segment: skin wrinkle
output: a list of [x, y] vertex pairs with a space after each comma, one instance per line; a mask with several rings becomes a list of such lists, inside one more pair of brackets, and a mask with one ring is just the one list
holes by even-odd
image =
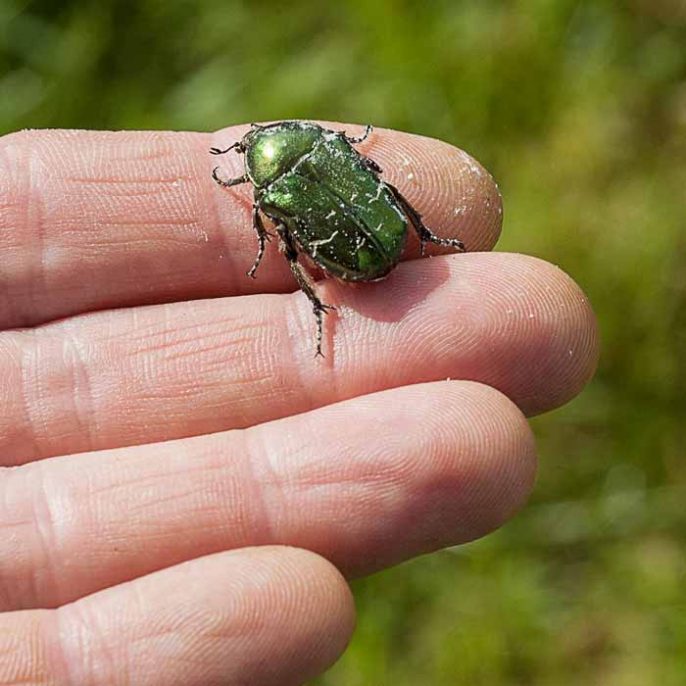
[[[239, 435], [232, 432], [225, 436], [209, 436], [207, 442], [191, 438], [191, 444], [161, 445], [169, 454], [146, 467], [142, 475], [138, 472], [135, 457], [125, 458], [117, 465], [116, 480], [111, 477], [99, 485], [88, 472], [87, 510], [98, 514], [99, 520], [105, 522], [99, 529], [98, 553], [109, 557], [111, 545], [118, 546], [120, 554], [125, 551], [139, 558], [154, 559], [185, 536], [188, 526], [189, 545], [197, 535], [191, 525], [196, 517], [209, 517], [214, 521], [213, 532], [216, 541], [210, 549], [199, 551], [207, 553], [223, 549], [223, 540], [231, 540], [236, 545], [249, 544], [256, 519], [253, 513], [254, 499], [240, 497], [240, 484], [249, 480], [241, 471], [245, 466], [241, 460], [233, 458], [242, 455], [240, 450], [231, 448], [227, 454], [224, 444], [230, 437], [232, 442]], [[119, 543], [116, 539], [120, 526], [143, 526], [149, 524], [144, 536], [124, 536]], [[198, 474], [192, 481], [187, 478], [188, 462], [184, 457], [186, 449], [194, 456], [193, 463], [202, 465]], [[186, 515], [161, 518], [157, 524], [157, 512], [178, 512]], [[145, 494], [145, 500], [130, 498], [129, 494]], [[166, 564], [181, 561], [175, 558]]]
[[18, 221], [26, 226], [26, 201], [22, 202], [22, 209], [17, 212], [16, 194], [12, 194], [13, 187], [12, 181], [17, 169], [21, 169], [21, 165], [13, 164], [15, 157], [9, 153], [16, 153], [16, 149], [8, 145], [2, 145], [0, 149], [0, 244], [3, 248], [5, 266], [0, 272], [0, 322], [3, 318], [9, 320], [16, 319], [20, 323], [20, 318], [14, 311], [14, 294], [15, 288], [12, 279], [11, 273], [7, 268], [8, 262], [13, 265], [13, 259], [18, 247], [16, 243], [19, 237], [28, 236], [28, 230], [16, 232], [12, 222], [17, 213], [24, 217]]
[[30, 280], [31, 299], [35, 308], [40, 299], [40, 291], [47, 292], [46, 252], [45, 228], [42, 221], [40, 185], [35, 182], [37, 177], [36, 170], [38, 161], [27, 135], [26, 151], [23, 160], [26, 183], [24, 190], [26, 202], [24, 215], [25, 219], [26, 235], [31, 237], [31, 243], [35, 257], [35, 263]]
[[28, 381], [32, 376], [35, 380], [38, 370], [33, 364], [35, 357], [35, 351], [32, 347], [37, 337], [36, 333], [32, 331], [22, 331], [22, 335], [29, 337], [29, 344], [25, 347], [20, 349], [19, 361], [20, 369], [20, 382], [19, 395], [22, 405], [22, 409], [27, 421], [25, 435], [28, 435], [32, 450], [32, 459], [38, 459], [44, 455], [41, 446], [40, 436], [45, 436], [45, 427], [40, 428], [43, 422], [39, 421], [39, 415], [35, 412], [39, 411], [40, 405], [32, 400], [36, 393], [31, 393], [32, 384]]
[[[97, 613], [92, 611], [93, 607], [86, 597], [85, 601], [77, 601], [55, 611], [59, 624], [58, 633], [59, 647], [70, 678], [68, 683], [80, 686], [98, 686], [107, 682], [100, 680], [101, 674], [117, 675], [117, 682], [124, 684], [133, 684], [128, 673], [133, 665], [128, 661], [115, 654], [117, 642], [108, 637], [106, 627], [101, 626], [101, 622]], [[126, 652], [129, 644], [125, 641], [121, 652]], [[129, 632], [125, 629], [124, 636]], [[131, 593], [136, 594], [134, 589]]]
[[40, 640], [45, 653], [44, 668], [50, 679], [48, 684], [58, 686], [71, 686], [76, 684], [70, 662], [65, 653], [62, 638], [63, 634], [61, 621], [65, 612], [60, 609], [53, 611], [41, 610], [41, 620], [39, 624]]
[[[3, 309], [7, 310], [7, 317], [15, 320], [18, 327], [26, 323], [24, 315], [16, 308], [16, 303], [28, 290], [28, 297], [35, 291], [36, 285], [45, 279], [39, 266], [43, 264], [41, 234], [41, 226], [37, 224], [37, 232], [33, 227], [33, 194], [30, 145], [26, 139], [24, 147], [15, 143], [28, 138], [24, 133], [18, 133], [13, 140], [14, 144], [7, 142], [7, 138], [1, 140], [3, 165], [0, 169], [3, 183], [1, 205], [4, 212], [0, 216], [0, 239], [6, 256], [5, 260], [8, 277], [3, 285], [4, 297]], [[17, 260], [17, 254], [23, 256], [24, 260]]]
[[11, 565], [23, 565], [26, 557], [21, 554], [21, 547], [26, 538], [21, 534], [26, 527], [30, 530], [31, 523], [28, 517], [18, 516], [14, 511], [11, 498], [19, 490], [14, 488], [15, 482], [19, 481], [19, 487], [21, 487], [20, 471], [12, 468], [0, 468], [0, 517], [3, 535], [0, 540], [4, 541], [4, 548], [5, 552], [0, 558], [0, 612], [5, 608], [12, 607], [15, 603], [18, 585], [6, 570]]
[[42, 597], [51, 595], [55, 597], [61, 597], [60, 588], [55, 570], [59, 568], [54, 554], [64, 548], [59, 542], [58, 527], [57, 522], [61, 519], [57, 514], [58, 505], [52, 501], [53, 492], [48, 482], [48, 473], [40, 463], [35, 471], [38, 487], [33, 490], [33, 497], [31, 501], [31, 507], [33, 515], [32, 538], [40, 553], [36, 556], [41, 562], [33, 566], [33, 572], [30, 576], [32, 586], [31, 591], [34, 597]]
[[[196, 381], [191, 382], [191, 375], [194, 379], [199, 375], [211, 373], [211, 369], [216, 369], [216, 376], [223, 372], [228, 360], [235, 359], [239, 361], [245, 358], [249, 349], [246, 342], [273, 336], [266, 327], [260, 326], [255, 330], [257, 322], [241, 322], [241, 318], [222, 316], [221, 310], [215, 322], [208, 317], [203, 329], [208, 334], [198, 337], [197, 322], [190, 324], [173, 317], [170, 307], [162, 306], [162, 325], [155, 331], [143, 321], [139, 321], [140, 330], [146, 332], [146, 336], [137, 335], [127, 348], [135, 347], [135, 356], [125, 349], [120, 352], [113, 351], [108, 357], [127, 360], [133, 365], [129, 374], [141, 376], [140, 369], [149, 370], [143, 372], [144, 385], [150, 385], [151, 389], [157, 387], [156, 377], [165, 369], [171, 378], [189, 379], [180, 386], [158, 389], [150, 394], [150, 401], [199, 394], [199, 389]], [[240, 361], [234, 365], [236, 373], [226, 371], [230, 378], [223, 383], [229, 383], [232, 388], [250, 383], [254, 385], [256, 396], [260, 393], [260, 377], [267, 381], [272, 377], [278, 385], [267, 350], [273, 347], [268, 339], [257, 347], [265, 351], [264, 355], [253, 356], [249, 369]], [[158, 353], [163, 356], [162, 364], [148, 365], [148, 359], [154, 357], [149, 353]], [[142, 394], [143, 386], [138, 382], [138, 389], [131, 389], [141, 401], [145, 398]], [[254, 330], [255, 336], [250, 338], [240, 335], [241, 329]], [[191, 361], [193, 357], [203, 360], [201, 368]], [[228, 325], [235, 322], [240, 326], [236, 332]], [[205, 395], [213, 389], [205, 387], [201, 391]], [[220, 402], [211, 406], [221, 408]], [[239, 394], [239, 389], [235, 388], [233, 394]], [[215, 393], [223, 392], [218, 388]]]
[[[226, 524], [226, 532], [219, 540], [217, 550], [225, 549], [226, 541], [237, 540], [242, 541], [244, 545], [257, 545], [270, 544], [274, 541], [269, 507], [259, 480], [255, 478], [257, 459], [254, 442], [248, 439], [245, 431], [238, 430], [217, 437], [212, 459], [220, 472], [229, 472], [233, 475], [229, 481], [234, 485], [228, 493], [221, 487], [217, 488], [214, 505], [216, 511]], [[244, 488], [249, 488], [254, 497], [242, 498]], [[216, 480], [218, 485], [227, 481], [225, 478]], [[238, 468], [237, 474], [232, 474]]]
[[[414, 473], [403, 485], [403, 476], [410, 473], [405, 465], [416, 464], [416, 460], [402, 454], [400, 438], [368, 449], [363, 466], [358, 455], [339, 454], [334, 457], [344, 465], [350, 458], [358, 471], [319, 472], [310, 470], [296, 472], [297, 478], [290, 478], [288, 500], [299, 504], [295, 515], [287, 516], [288, 526], [284, 528], [284, 534], [297, 531], [300, 544], [309, 547], [337, 562], [345, 574], [357, 575], [360, 571], [359, 566], [370, 550], [375, 550], [375, 559], [384, 554], [386, 533], [397, 519], [400, 503], [407, 503], [414, 497], [422, 498]], [[311, 509], [322, 525], [311, 523], [301, 514]], [[397, 464], [390, 464], [388, 454], [398, 457]], [[342, 547], [347, 551], [343, 560], [338, 552]], [[292, 471], [291, 459], [283, 465]], [[407, 530], [403, 530], [403, 539], [408, 542]], [[322, 531], [326, 528], [331, 532], [327, 537]], [[364, 526], [368, 520], [373, 521], [373, 526]], [[389, 443], [396, 443], [395, 451]]]
[[[30, 410], [23, 383], [24, 369], [22, 361], [25, 350], [19, 341], [33, 334], [22, 332], [9, 335], [0, 334], [0, 379], [2, 383], [0, 397], [0, 447], [0, 475], [2, 471], [2, 464], [13, 463], [11, 456], [16, 450], [33, 460], [38, 454], [37, 438], [31, 430]], [[17, 447], [29, 444], [25, 449]]]
[[44, 649], [41, 639], [42, 616], [33, 616], [28, 613], [14, 613], [14, 627], [3, 627], [0, 623], [0, 666], [2, 670], [0, 674], [0, 681], [6, 686], [18, 686], [23, 683], [32, 686], [47, 686], [55, 683], [49, 676], [44, 657]]
[[[183, 244], [188, 248], [188, 233], [197, 237], [202, 234], [200, 227], [207, 222], [197, 218], [197, 212], [206, 212], [197, 199], [196, 189], [190, 184], [184, 182], [174, 189], [158, 174], [151, 176], [144, 161], [140, 161], [140, 145], [132, 150], [132, 154], [125, 165], [114, 163], [107, 158], [108, 152], [118, 144], [112, 141], [140, 140], [140, 137], [109, 134], [84, 134], [83, 154], [70, 153], [77, 168], [85, 165], [95, 177], [93, 188], [78, 186], [70, 192], [72, 205], [81, 200], [89, 200], [87, 211], [75, 214], [62, 201], [53, 196], [54, 217], [64, 213], [62, 241], [58, 235], [52, 239], [61, 242], [64, 250], [91, 253], [85, 267], [91, 268], [100, 258], [101, 239], [108, 243], [106, 227], [109, 222], [121, 237], [118, 249], [113, 255], [114, 265], [128, 254], [127, 228], [133, 228], [140, 217], [148, 216], [148, 253], [153, 245], [151, 238], [161, 249], [151, 265], [154, 270], [162, 267], [168, 237], [172, 243], [185, 233]], [[132, 197], [109, 196], [102, 184], [109, 184], [118, 182], [117, 173], [128, 183], [136, 185], [136, 177], [146, 176], [146, 184], [158, 185], [158, 191], [149, 202], [141, 204], [131, 222], [126, 220], [131, 211]], [[174, 155], [169, 158], [172, 166], [187, 170], [179, 176], [187, 177], [189, 164], [197, 165], [197, 155], [183, 156], [183, 149], [195, 137], [183, 134], [173, 137], [176, 142]], [[146, 142], [145, 146], [158, 145], [161, 140], [170, 151], [174, 149], [168, 136], [155, 136], [156, 143]], [[64, 168], [68, 161], [55, 160], [56, 175]], [[94, 221], [94, 231], [84, 232], [82, 227], [90, 219]], [[63, 138], [57, 133], [53, 133], [59, 146]], [[194, 175], [199, 180], [203, 174], [198, 170]], [[188, 216], [188, 209], [194, 210], [196, 216]], [[87, 238], [81, 246], [75, 242]], [[56, 196], [57, 185], [50, 191]], [[205, 245], [196, 240], [191, 245]], [[160, 270], [162, 281], [166, 279], [164, 273]], [[104, 288], [92, 290], [95, 295]], [[135, 280], [126, 287], [135, 287]], [[145, 243], [140, 254], [145, 255]], [[158, 234], [162, 240], [154, 240]], [[183, 231], [174, 230], [175, 225]], [[154, 211], [158, 216], [151, 216]]]
[[94, 439], [100, 432], [93, 387], [89, 372], [89, 367], [84, 354], [81, 341], [77, 337], [70, 334], [69, 330], [66, 326], [64, 330], [65, 335], [63, 340], [67, 350], [73, 353], [71, 362], [73, 385], [73, 396], [74, 419], [76, 423], [76, 432], [86, 437], [84, 450], [92, 450], [97, 443]]
[[[228, 316], [219, 312], [217, 320], [211, 323], [203, 322], [205, 329], [209, 329], [200, 342], [197, 341], [197, 322], [192, 322], [186, 325], [179, 326], [177, 321], [173, 319], [173, 314], [170, 308], [164, 308], [166, 321], [164, 327], [150, 327], [150, 333], [142, 335], [138, 332], [134, 332], [128, 336], [123, 336], [123, 343], [135, 342], [137, 356], [142, 356], [154, 352], [164, 352], [165, 360], [171, 360], [189, 355], [195, 355], [199, 352], [208, 352], [221, 349], [227, 345], [225, 325], [231, 325], [230, 346], [252, 339], [250, 335], [240, 335], [244, 332], [250, 333], [261, 327], [262, 322], [242, 322], [240, 318], [232, 314]], [[216, 328], [216, 332], [211, 331]]]

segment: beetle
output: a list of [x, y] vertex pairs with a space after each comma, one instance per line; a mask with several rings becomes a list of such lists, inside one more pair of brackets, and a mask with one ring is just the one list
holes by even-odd
[[258, 243], [257, 257], [246, 275], [254, 278], [271, 234], [265, 229], [262, 214], [272, 220], [279, 238], [279, 246], [300, 288], [311, 302], [317, 325], [316, 355], [321, 356], [323, 315], [335, 307], [322, 302], [317, 295], [313, 280], [298, 258], [303, 253], [326, 273], [343, 281], [364, 282], [382, 279], [398, 264], [405, 245], [410, 223], [419, 236], [422, 255], [427, 242], [465, 251], [460, 239], [439, 237], [426, 227], [421, 216], [396, 187], [380, 178], [382, 170], [376, 162], [357, 151], [353, 146], [367, 140], [373, 129], [369, 124], [361, 137], [350, 137], [345, 132], [326, 129], [315, 123], [300, 121], [282, 121], [266, 125], [252, 124], [250, 129], [242, 138], [225, 149], [211, 148], [210, 154], [221, 155], [233, 150], [244, 155], [244, 173], [239, 178], [221, 179], [218, 166], [213, 169], [212, 178], [224, 188], [251, 182], [254, 190], [252, 220]]

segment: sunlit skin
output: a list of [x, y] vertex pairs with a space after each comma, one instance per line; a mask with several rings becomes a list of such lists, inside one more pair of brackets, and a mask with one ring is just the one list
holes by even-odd
[[[470, 157], [445, 143], [379, 129], [359, 149], [374, 159], [438, 232], [464, 240], [468, 253], [407, 260], [380, 283], [352, 285], [326, 279], [316, 286], [338, 312], [326, 335], [329, 354], [320, 364], [312, 362], [311, 309], [274, 245], [268, 244], [257, 280], [244, 276], [256, 256], [249, 186], [218, 191], [207, 149], [240, 139], [249, 126], [214, 133], [29, 131], [3, 137], [0, 149], [0, 683], [157, 686], [231, 684], [301, 684], [329, 666], [343, 651], [353, 629], [354, 611], [346, 580], [427, 552], [477, 538], [506, 522], [526, 500], [535, 476], [535, 446], [525, 416], [559, 406], [578, 394], [595, 370], [597, 341], [593, 314], [582, 292], [561, 270], [536, 258], [492, 252], [501, 228], [500, 196], [491, 177]], [[243, 173], [240, 156], [224, 155], [221, 166], [228, 176]], [[406, 257], [417, 257], [417, 242], [410, 236]], [[336, 124], [356, 135], [363, 128]]]

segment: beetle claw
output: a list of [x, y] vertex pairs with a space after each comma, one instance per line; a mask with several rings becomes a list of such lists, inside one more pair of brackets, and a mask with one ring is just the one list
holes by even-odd
[[327, 311], [336, 311], [337, 307], [336, 306], [324, 303], [321, 303], [317, 309], [324, 313], [327, 313]]
[[373, 130], [372, 126], [368, 124], [363, 135], [355, 137], [348, 136], [345, 131], [339, 132], [347, 139], [349, 143], [353, 144], [357, 144], [361, 143], [367, 139]]

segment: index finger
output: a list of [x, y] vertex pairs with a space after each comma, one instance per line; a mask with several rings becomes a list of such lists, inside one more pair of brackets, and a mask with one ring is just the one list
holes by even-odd
[[[268, 249], [255, 281], [244, 274], [254, 261], [257, 245], [251, 221], [252, 190], [249, 184], [221, 190], [210, 177], [218, 159], [208, 154], [210, 146], [226, 147], [246, 133], [246, 125], [222, 130], [216, 133], [154, 132], [23, 131], [0, 138], [0, 329], [33, 325], [90, 310], [207, 297], [293, 290], [295, 285], [287, 267], [275, 249]], [[443, 237], [460, 237], [470, 251], [491, 249], [499, 236], [502, 212], [499, 192], [491, 176], [469, 155], [441, 141], [378, 128], [359, 149], [382, 166], [383, 178], [398, 186], [423, 215], [427, 224]], [[226, 176], [240, 175], [240, 157], [226, 154], [220, 159]], [[355, 135], [360, 127], [346, 126]]]

